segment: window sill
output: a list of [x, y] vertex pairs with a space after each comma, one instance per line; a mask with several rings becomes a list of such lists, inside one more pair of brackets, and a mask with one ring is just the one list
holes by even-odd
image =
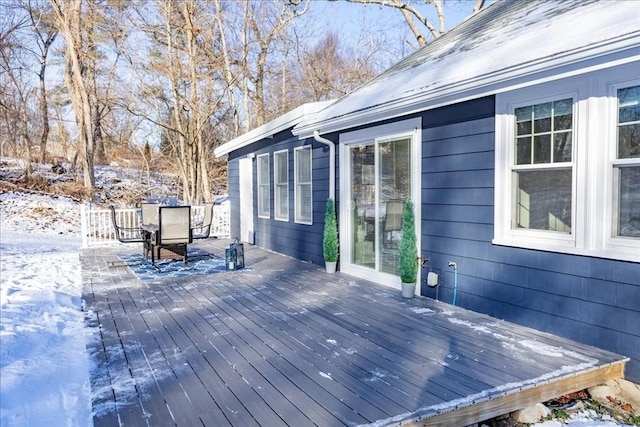
[[592, 249], [578, 248], [573, 245], [556, 243], [545, 243], [528, 240], [521, 238], [516, 239], [511, 238], [492, 239], [492, 244], [498, 246], [502, 246], [519, 248], [540, 251], [552, 252], [573, 255], [601, 258], [621, 261], [640, 262], [640, 241], [637, 244], [619, 245], [608, 244], [605, 249]]

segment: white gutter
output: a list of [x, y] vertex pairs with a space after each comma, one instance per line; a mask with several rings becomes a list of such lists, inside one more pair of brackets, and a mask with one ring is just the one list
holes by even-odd
[[316, 141], [329, 146], [329, 198], [333, 199], [335, 204], [335, 144], [331, 141], [325, 138], [321, 137], [317, 130], [313, 132], [313, 136]]

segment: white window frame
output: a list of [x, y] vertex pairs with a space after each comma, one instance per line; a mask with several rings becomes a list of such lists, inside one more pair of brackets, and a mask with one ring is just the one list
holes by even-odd
[[[274, 151], [274, 172], [273, 176], [274, 182], [274, 219], [280, 221], [289, 221], [289, 164], [288, 149]], [[286, 173], [286, 179], [282, 182], [279, 181], [279, 170], [282, 161], [284, 165]], [[285, 206], [279, 206], [281, 200], [284, 200]], [[284, 192], [284, 199], [280, 198]]]
[[[300, 224], [313, 225], [313, 165], [312, 167], [313, 159], [313, 150], [311, 145], [306, 145], [294, 148], [294, 188], [295, 222]], [[308, 151], [309, 161], [309, 182], [299, 182], [299, 156]], [[308, 186], [309, 190], [308, 190], [311, 195], [311, 212], [310, 217], [306, 218], [302, 216], [302, 204], [301, 190], [302, 186]]]
[[[629, 159], [617, 160], [617, 89], [638, 85], [636, 62], [515, 90], [508, 92], [496, 94], [495, 196], [494, 227], [494, 244], [498, 245], [630, 261], [640, 262], [640, 239], [614, 236], [614, 169], [616, 164], [640, 164], [640, 159]], [[515, 162], [515, 126], [514, 109], [521, 106], [569, 98], [574, 98], [573, 115], [572, 160], [573, 167], [572, 221], [571, 234], [512, 228], [513, 184], [512, 173]]]
[[[257, 185], [258, 187], [257, 196], [258, 218], [270, 219], [271, 214], [270, 209], [270, 202], [271, 198], [270, 193], [270, 174], [269, 153], [265, 153], [257, 156]], [[261, 164], [266, 158], [266, 170], [267, 180], [262, 180]], [[264, 206], [264, 192], [267, 196], [265, 200], [269, 200], [268, 206]]]
[[616, 236], [617, 224], [617, 213], [615, 209], [618, 203], [618, 178], [616, 170], [621, 166], [635, 166], [640, 167], [640, 158], [618, 159], [617, 150], [617, 143], [618, 136], [617, 132], [618, 122], [618, 105], [617, 90], [634, 86], [640, 86], [640, 79], [634, 79], [620, 82], [614, 82], [609, 85], [609, 98], [610, 103], [609, 108], [609, 138], [612, 142], [609, 148], [609, 152], [610, 166], [607, 172], [607, 186], [611, 193], [610, 198], [611, 202], [607, 206], [606, 218], [609, 226], [606, 242], [606, 248], [619, 251], [628, 250], [640, 252], [640, 238]]

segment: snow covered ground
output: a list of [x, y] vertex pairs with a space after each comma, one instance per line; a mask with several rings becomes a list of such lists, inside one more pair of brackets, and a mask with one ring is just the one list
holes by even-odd
[[30, 234], [23, 232], [18, 233], [3, 225], [0, 229], [0, 414], [0, 426], [92, 426], [90, 381], [89, 380], [90, 364], [85, 348], [86, 342], [82, 308], [79, 257], [80, 239], [76, 236], [47, 233]]
[[[5, 192], [0, 194], [0, 425], [4, 427], [23, 426], [92, 426], [91, 394], [89, 374], [93, 364], [84, 349], [87, 341], [93, 334], [83, 326], [80, 267], [79, 206], [69, 199]], [[573, 427], [618, 426], [614, 421], [600, 419], [599, 415], [585, 411], [575, 416], [568, 425]], [[564, 425], [557, 421], [547, 421], [536, 426], [557, 427]]]

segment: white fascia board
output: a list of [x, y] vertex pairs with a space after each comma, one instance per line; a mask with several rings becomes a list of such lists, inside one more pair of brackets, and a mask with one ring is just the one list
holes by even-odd
[[558, 54], [473, 78], [453, 83], [372, 107], [319, 121], [314, 121], [312, 114], [294, 127], [293, 134], [301, 138], [312, 137], [314, 131], [326, 134], [373, 123], [469, 100], [520, 88], [628, 63], [640, 61], [640, 32], [636, 32], [614, 41], [607, 41], [578, 50]]
[[307, 116], [327, 107], [335, 101], [324, 101], [304, 104], [277, 118], [234, 139], [216, 148], [214, 151], [215, 157], [221, 157], [231, 152], [246, 146], [262, 139], [270, 137], [279, 132], [293, 127], [300, 122]]

